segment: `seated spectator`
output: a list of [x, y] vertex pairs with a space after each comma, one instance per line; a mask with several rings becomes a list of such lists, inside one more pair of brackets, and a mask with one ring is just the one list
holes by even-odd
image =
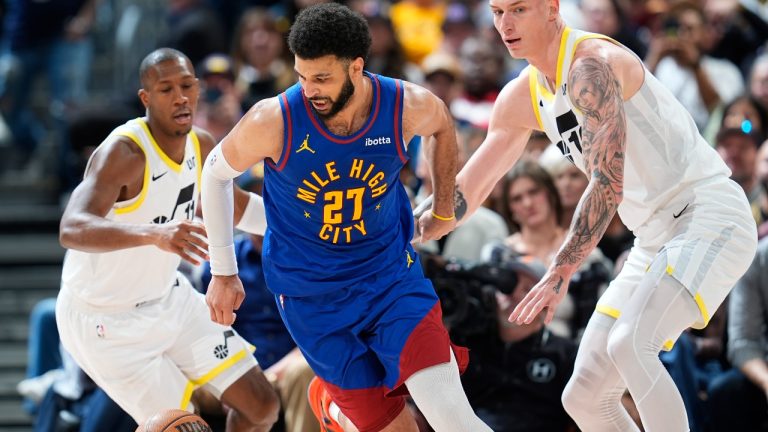
[[759, 244], [757, 253], [750, 267], [731, 293], [729, 302], [728, 341], [727, 347], [728, 357], [734, 368], [712, 381], [709, 390], [708, 410], [713, 421], [713, 431], [768, 431], [768, 421], [768, 333], [768, 241], [762, 240]]
[[761, 134], [746, 124], [740, 127], [723, 127], [717, 134], [715, 148], [732, 172], [731, 178], [742, 187], [752, 207], [757, 223], [761, 223], [759, 209], [760, 202], [763, 191], [756, 174], [758, 149], [763, 140]]
[[[562, 206], [558, 192], [551, 177], [535, 160], [520, 160], [505, 177], [502, 198], [505, 203], [504, 214], [513, 234], [502, 243], [517, 254], [531, 256], [546, 266], [550, 265], [565, 238], [566, 229], [561, 226]], [[597, 248], [589, 255], [571, 281], [571, 286], [555, 313], [553, 321], [549, 324], [549, 328], [558, 335], [575, 339], [579, 337], [594, 309], [599, 292], [607, 282], [610, 274], [610, 266]]]

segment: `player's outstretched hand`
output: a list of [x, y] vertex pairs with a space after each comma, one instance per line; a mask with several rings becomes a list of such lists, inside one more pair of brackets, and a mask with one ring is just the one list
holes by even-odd
[[237, 275], [225, 276], [219, 276], [213, 275], [206, 294], [206, 303], [209, 309], [211, 320], [217, 323], [228, 326], [233, 324], [236, 318], [236, 314], [234, 311], [239, 309], [245, 297], [245, 293], [242, 283]]
[[208, 260], [208, 250], [207, 235], [203, 224], [194, 221], [186, 220], [174, 220], [170, 222], [158, 225], [159, 235], [155, 245], [161, 249], [178, 255], [183, 259], [195, 265], [199, 265], [204, 260]]
[[549, 324], [552, 320], [557, 307], [567, 293], [569, 279], [550, 271], [547, 271], [543, 278], [534, 286], [518, 304], [508, 318], [508, 322], [515, 322], [518, 324], [529, 324], [537, 317], [540, 312], [546, 309], [545, 324]]
[[431, 240], [438, 240], [453, 230], [456, 225], [456, 219], [442, 220], [435, 218], [430, 211], [426, 211], [418, 218], [414, 240], [416, 242], [425, 242]]

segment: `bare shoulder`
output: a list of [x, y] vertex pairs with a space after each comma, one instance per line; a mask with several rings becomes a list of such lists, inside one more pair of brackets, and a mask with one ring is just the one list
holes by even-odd
[[530, 88], [529, 75], [530, 68], [526, 68], [520, 75], [509, 82], [503, 88], [495, 102], [492, 114], [491, 123], [491, 128], [506, 127], [532, 129], [540, 130], [533, 107], [533, 99]]
[[98, 146], [92, 155], [86, 168], [85, 176], [99, 179], [108, 178], [124, 185], [138, 181], [142, 181], [146, 162], [146, 156], [142, 148], [129, 137], [113, 134]]
[[437, 109], [441, 109], [446, 106], [443, 101], [426, 88], [410, 82], [404, 81], [404, 103], [403, 112], [406, 120], [432, 113]]
[[249, 168], [252, 164], [269, 157], [277, 161], [282, 150], [284, 129], [282, 108], [279, 101], [278, 96], [261, 100], [254, 105], [243, 116], [233, 129], [222, 141], [223, 146], [228, 149], [225, 154], [233, 156], [233, 160], [229, 160], [233, 167], [243, 170]]
[[403, 119], [403, 134], [407, 143], [414, 135], [428, 136], [440, 129], [440, 126], [453, 121], [450, 115], [448, 108], [444, 102], [430, 91], [422, 86], [409, 82], [403, 80], [404, 86]]
[[598, 67], [613, 75], [621, 87], [624, 101], [630, 98], [639, 88], [643, 83], [645, 71], [642, 62], [626, 48], [604, 39], [589, 39], [580, 43], [577, 48], [569, 71], [569, 75], [573, 74], [576, 69], [587, 67]]

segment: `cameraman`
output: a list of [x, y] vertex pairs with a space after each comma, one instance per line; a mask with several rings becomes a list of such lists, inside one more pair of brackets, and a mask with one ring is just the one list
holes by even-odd
[[[495, 324], [487, 331], [467, 336], [463, 339], [470, 350], [470, 362], [467, 370], [461, 378], [469, 400], [479, 417], [496, 432], [556, 432], [577, 430], [573, 422], [563, 409], [560, 398], [566, 383], [572, 374], [577, 347], [571, 340], [554, 335], [544, 327], [542, 313], [536, 321], [526, 325], [518, 325], [508, 322], [507, 318], [517, 304], [545, 273], [545, 268], [541, 263], [525, 256], [515, 256], [489, 267], [499, 266], [505, 271], [512, 271], [515, 277], [506, 277], [507, 283], [495, 287]], [[462, 330], [460, 323], [451, 330], [460, 334]]]

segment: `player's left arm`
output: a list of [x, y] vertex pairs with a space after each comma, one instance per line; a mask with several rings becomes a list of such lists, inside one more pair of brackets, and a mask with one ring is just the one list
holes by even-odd
[[[254, 234], [264, 235], [266, 227], [266, 219], [264, 206], [262, 198], [258, 195], [252, 192], [245, 191], [235, 184], [233, 188], [234, 200], [234, 225], [239, 229]], [[194, 128], [200, 144], [201, 163], [206, 160], [211, 150], [215, 147], [216, 143], [215, 138], [206, 130], [199, 128]], [[198, 206], [197, 212], [197, 216], [202, 217], [202, 206]]]
[[425, 88], [405, 81], [403, 117], [403, 135], [405, 142], [409, 142], [412, 137], [417, 135], [423, 137], [424, 155], [429, 163], [433, 187], [433, 197], [432, 208], [429, 216], [420, 219], [422, 240], [439, 239], [455, 227], [454, 204], [455, 179], [457, 172], [457, 159], [458, 147], [453, 118], [444, 102]]
[[565, 240], [544, 277], [518, 305], [510, 316], [510, 321], [531, 322], [542, 310], [546, 309], [545, 323], [551, 321], [556, 307], [565, 295], [571, 277], [583, 261], [593, 250], [605, 232], [623, 197], [624, 168], [626, 137], [626, 119], [624, 109], [625, 84], [626, 68], [639, 67], [634, 60], [621, 57], [623, 53], [601, 48], [598, 44], [581, 50], [570, 68], [568, 80], [569, 96], [574, 107], [580, 110], [584, 116], [581, 141], [584, 163], [590, 178], [588, 186], [578, 204], [571, 227]]

